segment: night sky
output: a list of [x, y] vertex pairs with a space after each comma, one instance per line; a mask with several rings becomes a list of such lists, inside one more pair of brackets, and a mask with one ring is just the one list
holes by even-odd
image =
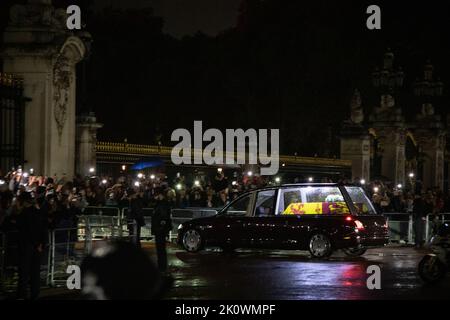
[[[414, 118], [420, 107], [413, 95], [412, 84], [415, 78], [421, 75], [422, 66], [428, 57], [433, 62], [437, 74], [448, 87], [450, 80], [450, 38], [446, 4], [440, 0], [423, 3], [396, 1], [378, 2], [382, 10], [382, 30], [372, 31], [366, 29], [366, 7], [373, 2], [354, 1], [198, 0], [96, 0], [78, 2], [82, 7], [87, 26], [93, 37], [92, 54], [87, 63], [88, 77], [86, 103], [79, 106], [79, 113], [90, 109], [95, 111], [99, 121], [105, 124], [98, 134], [100, 140], [121, 141], [126, 137], [130, 143], [155, 143], [159, 136], [165, 144], [169, 143], [171, 132], [178, 127], [192, 128], [194, 120], [204, 120], [204, 127], [233, 128], [280, 128], [282, 152], [309, 155], [333, 156], [338, 153], [338, 135], [340, 124], [349, 114], [349, 102], [354, 88], [360, 89], [366, 113], [379, 103], [379, 97], [371, 85], [371, 73], [375, 66], [381, 65], [383, 53], [389, 46], [396, 55], [395, 65], [401, 66], [406, 76], [404, 88], [397, 93], [397, 102], [408, 119]], [[439, 113], [445, 113], [449, 100], [447, 95], [435, 103]], [[78, 1], [55, 1], [59, 6]], [[12, 1], [1, 3], [2, 8]]]
[[194, 34], [199, 30], [209, 35], [215, 36], [220, 32], [235, 25], [241, 0], [145, 0], [95, 0], [94, 5], [96, 10], [100, 10], [108, 6], [112, 6], [118, 8], [141, 8], [150, 7], [155, 10], [155, 14], [164, 18], [165, 22], [163, 31], [168, 33], [176, 37], [180, 37], [187, 34]]

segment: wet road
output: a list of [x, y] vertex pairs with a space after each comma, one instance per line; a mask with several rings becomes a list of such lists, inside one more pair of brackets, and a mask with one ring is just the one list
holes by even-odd
[[[329, 300], [344, 299], [450, 299], [450, 276], [437, 286], [427, 286], [422, 283], [417, 274], [417, 264], [426, 252], [404, 247], [392, 247], [369, 250], [363, 257], [349, 258], [342, 253], [336, 253], [327, 261], [312, 260], [307, 252], [285, 251], [259, 251], [241, 250], [231, 255], [212, 250], [192, 254], [172, 247], [169, 252], [170, 269], [175, 280], [174, 285], [167, 298], [172, 299], [261, 299], [292, 300], [325, 299]], [[368, 290], [366, 283], [369, 276], [366, 272], [368, 265], [378, 265], [381, 269], [381, 290]]]

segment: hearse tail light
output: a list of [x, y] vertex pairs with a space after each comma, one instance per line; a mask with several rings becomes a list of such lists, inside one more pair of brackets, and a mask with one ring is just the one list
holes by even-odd
[[346, 217], [346, 221], [352, 221], [352, 217], [348, 216]]
[[364, 228], [363, 222], [362, 224], [359, 220], [355, 220], [356, 228], [359, 230], [363, 230]]

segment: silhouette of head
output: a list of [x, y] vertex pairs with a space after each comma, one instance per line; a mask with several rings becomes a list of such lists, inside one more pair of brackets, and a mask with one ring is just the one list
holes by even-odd
[[110, 243], [95, 249], [91, 255], [85, 258], [81, 266], [82, 274], [82, 294], [85, 299], [94, 300], [102, 300], [151, 299], [158, 298], [163, 289], [163, 282], [156, 266], [144, 251], [129, 242], [121, 242]]

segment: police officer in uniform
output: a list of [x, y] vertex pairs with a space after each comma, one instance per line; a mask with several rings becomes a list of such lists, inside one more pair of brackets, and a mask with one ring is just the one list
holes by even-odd
[[167, 270], [166, 238], [171, 230], [172, 228], [171, 213], [172, 205], [168, 200], [164, 189], [155, 189], [155, 203], [154, 212], [152, 216], [151, 231], [155, 238], [156, 247], [157, 253], [158, 267], [161, 272], [166, 272]]
[[136, 246], [141, 247], [140, 239], [141, 235], [141, 227], [145, 225], [145, 222], [143, 214], [143, 200], [133, 189], [129, 189], [127, 192], [129, 199], [129, 208], [127, 212], [127, 221], [128, 225], [129, 235], [133, 237], [135, 241]]

